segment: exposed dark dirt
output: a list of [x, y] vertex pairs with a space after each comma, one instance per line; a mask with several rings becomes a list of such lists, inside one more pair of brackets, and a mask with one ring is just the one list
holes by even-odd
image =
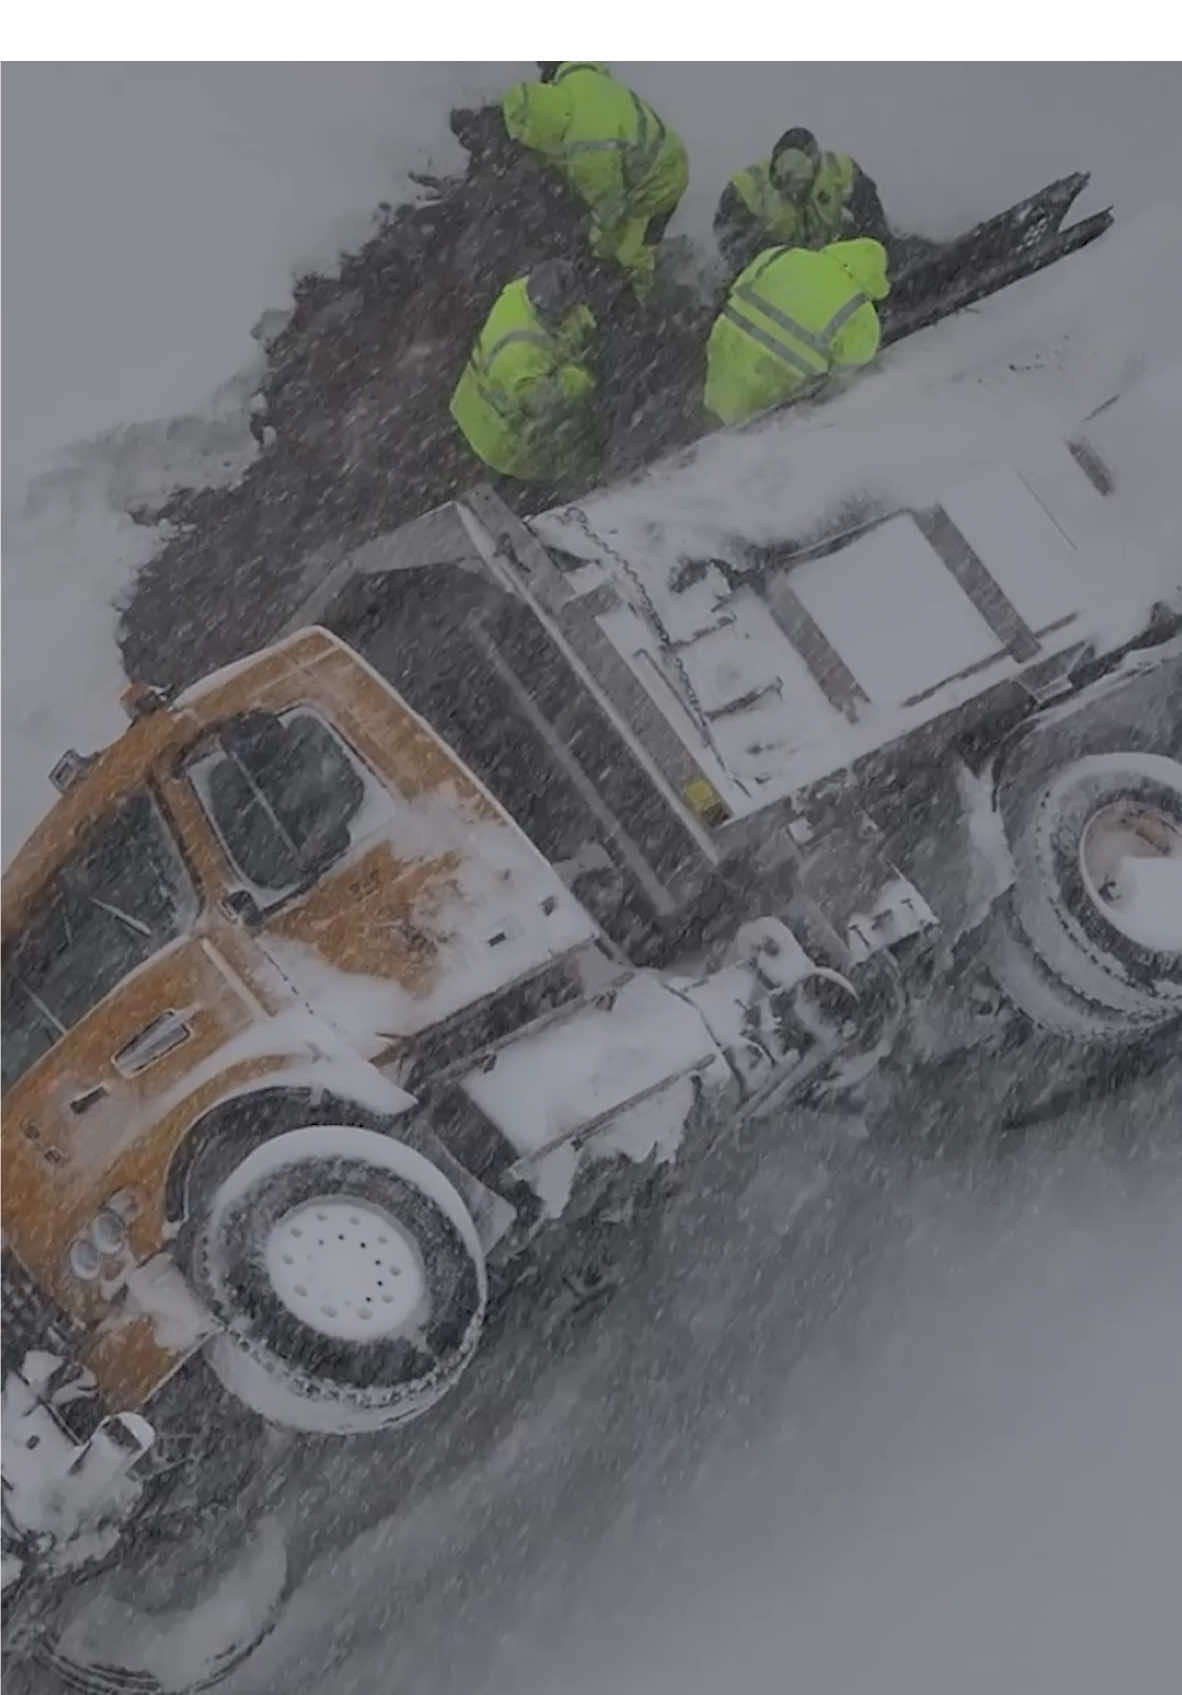
[[[453, 127], [472, 155], [465, 176], [431, 181], [431, 199], [380, 210], [376, 232], [360, 251], [345, 257], [336, 276], [308, 275], [297, 284], [291, 320], [268, 348], [259, 434], [268, 426], [262, 451], [236, 487], [180, 491], [154, 516], [168, 520], [167, 540], [140, 573], [122, 615], [119, 640], [130, 677], [178, 687], [272, 639], [305, 591], [322, 555], [325, 569], [350, 548], [423, 512], [487, 476], [452, 424], [447, 405], [464, 360], [499, 289], [544, 257], [583, 255], [584, 210], [557, 177], [503, 139], [498, 113], [453, 114]], [[618, 476], [665, 446], [698, 433], [703, 351], [711, 310], [687, 291], [665, 286], [647, 308], [639, 307], [614, 276], [588, 266], [588, 284], [601, 328], [596, 358], [607, 450], [600, 477]], [[536, 511], [579, 489], [526, 487], [498, 479], [499, 491], [522, 511]]]
[[[654, 299], [640, 307], [615, 269], [598, 266], [587, 256], [584, 209], [556, 175], [506, 138], [498, 108], [452, 113], [452, 128], [470, 155], [464, 176], [421, 180], [432, 197], [415, 203], [380, 207], [374, 235], [358, 252], [343, 256], [336, 276], [307, 275], [297, 283], [290, 320], [268, 346], [257, 431], [262, 451], [235, 487], [181, 491], [145, 521], [168, 520], [159, 552], [140, 572], [123, 611], [119, 637], [128, 675], [166, 687], [178, 687], [272, 640], [324, 572], [358, 544], [431, 509], [488, 476], [451, 422], [447, 404], [474, 339], [500, 289], [544, 258], [566, 256], [580, 262], [599, 327], [595, 355], [604, 455], [595, 478], [546, 488], [493, 477], [501, 495], [522, 513], [535, 512], [621, 476], [702, 432], [703, 353], [715, 304], [659, 273]], [[1073, 232], [1054, 234], [1087, 177], [1081, 174], [1054, 184], [939, 249], [921, 237], [895, 236], [889, 246], [894, 286], [884, 322], [884, 344], [1067, 252]], [[1108, 225], [1106, 213], [1077, 226], [1080, 240], [1091, 240]]]

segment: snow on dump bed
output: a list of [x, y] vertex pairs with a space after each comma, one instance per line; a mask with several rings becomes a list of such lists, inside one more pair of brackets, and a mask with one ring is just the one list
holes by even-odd
[[1174, 350], [1178, 280], [1182, 272], [1182, 207], [1164, 206], [1142, 214], [1078, 253], [883, 351], [875, 367], [853, 375], [841, 396], [772, 414], [744, 429], [719, 431], [630, 481], [530, 520], [539, 536], [582, 558], [600, 557], [579, 516], [661, 582], [660, 562], [733, 556], [735, 545], [800, 544], [835, 529], [852, 501], [886, 512], [927, 502], [975, 471], [1013, 462], [1044, 448], [1047, 437], [1069, 437], [1096, 409], [1161, 368], [1162, 350]]
[[[603, 629], [661, 705], [734, 812], [740, 815], [848, 763], [1015, 673], [1021, 665], [963, 590], [908, 511], [941, 504], [1039, 641], [1037, 658], [1089, 640], [1104, 651], [1137, 633], [1157, 600], [1182, 605], [1182, 574], [1174, 534], [1181, 509], [1174, 460], [1182, 407], [1182, 364], [1138, 382], [1170, 336], [1175, 280], [1182, 267], [1182, 211], [1147, 214], [1121, 234], [884, 353], [880, 365], [824, 404], [781, 412], [742, 430], [719, 433], [625, 486], [531, 520], [543, 542], [605, 568], [624, 605], [602, 617]], [[831, 553], [770, 578], [765, 598], [728, 580], [759, 549], [792, 551], [896, 513]], [[803, 615], [845, 663], [847, 699], [839, 708], [823, 691], [788, 630]], [[1080, 467], [1079, 442], [1113, 452], [1115, 487], [1103, 495]]]

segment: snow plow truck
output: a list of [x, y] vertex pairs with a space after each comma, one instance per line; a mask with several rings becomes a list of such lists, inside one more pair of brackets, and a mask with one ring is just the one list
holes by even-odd
[[[684, 1141], [816, 1095], [854, 1096], [891, 1056], [1028, 1037], [1107, 1053], [1161, 1040], [1182, 1012], [1182, 603], [1176, 534], [1182, 371], [1134, 380], [1085, 417], [997, 435], [969, 417], [945, 460], [925, 442], [872, 487], [850, 467], [882, 460], [882, 396], [824, 407], [721, 434], [615, 488], [525, 520], [481, 486], [317, 570], [287, 633], [171, 699], [142, 684], [128, 690], [129, 729], [101, 754], [62, 757], [57, 803], [8, 870], [4, 886], [4, 1537], [11, 1638], [80, 1689], [173, 1689], [142, 1615], [121, 1614], [118, 1651], [72, 1614], [76, 1592], [112, 1566], [173, 1472], [176, 1415], [194, 1393], [295, 1432], [346, 1437], [421, 1418], [462, 1378], [493, 1306], [540, 1257], [563, 1256], [588, 1287], [598, 1279], [596, 1216], [622, 1227], [652, 1204]], [[283, 1596], [282, 1558], [261, 1548], [267, 1618], [234, 1623], [185, 1688], [214, 1682], [251, 1648]]]

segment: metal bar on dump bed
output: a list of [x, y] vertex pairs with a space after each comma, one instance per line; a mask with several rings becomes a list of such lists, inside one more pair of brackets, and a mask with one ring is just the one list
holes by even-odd
[[520, 711], [541, 737], [591, 813], [601, 824], [658, 914], [667, 916], [675, 912], [677, 904], [638, 845], [600, 794], [554, 726], [537, 705], [503, 655], [485, 624], [477, 617], [467, 623], [473, 639], [485, 654], [491, 667], [512, 695]]
[[620, 653], [598, 625], [597, 618], [622, 604], [613, 588], [605, 587], [573, 600], [562, 610], [561, 625], [565, 635], [612, 700], [618, 703], [644, 747], [678, 791], [701, 774], [698, 764]]
[[542, 605], [553, 614], [571, 597], [570, 587], [542, 544], [528, 527], [487, 484], [480, 484], [464, 493], [461, 501], [491, 536], [499, 553], [507, 560]]
[[791, 586], [787, 573], [779, 573], [769, 579], [764, 592], [767, 603], [781, 628], [830, 702], [852, 722], [856, 722], [862, 708], [870, 699], [841, 656]]
[[[581, 626], [580, 637], [589, 629], [572, 610], [579, 601], [540, 541], [486, 484], [462, 497], [474, 521], [491, 537], [510, 577], [518, 579], [518, 591], [607, 722], [614, 730], [708, 864], [718, 865], [721, 855], [713, 835], [679, 795], [662, 760], [670, 745], [662, 738], [660, 753], [654, 751], [647, 733], [657, 722], [650, 706], [630, 690], [619, 669], [609, 665], [610, 680], [596, 673], [595, 660], [602, 661], [608, 644], [592, 637], [593, 656], [584, 651], [581, 640], [572, 639], [572, 625]], [[612, 689], [623, 682], [625, 705], [617, 699]], [[636, 706], [642, 716], [635, 722], [629, 713]]]
[[453, 500], [391, 531], [385, 532], [349, 550], [334, 563], [329, 563], [324, 549], [315, 551], [303, 563], [304, 592], [281, 632], [286, 635], [319, 621], [343, 589], [356, 578], [452, 566], [483, 574], [485, 566], [468, 538], [457, 504]]
[[966, 538], [940, 505], [914, 512], [914, 522], [974, 607], [1016, 661], [1025, 662], [1035, 657], [1041, 649], [1037, 638]]
[[1095, 240], [1111, 227], [1113, 216], [1111, 209], [1105, 209], [1047, 238], [1032, 250], [1022, 251], [986, 265], [983, 271], [974, 273], [967, 264], [963, 275], [948, 289], [904, 307], [896, 317], [888, 314], [882, 335], [883, 348], [967, 307], [1044, 268]]
[[1112, 493], [1115, 483], [1114, 477], [1102, 458], [1086, 440], [1076, 439], [1067, 442], [1068, 452], [1092, 485], [1103, 497]]

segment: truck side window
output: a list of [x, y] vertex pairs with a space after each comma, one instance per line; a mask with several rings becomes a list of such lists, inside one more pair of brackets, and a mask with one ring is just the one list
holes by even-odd
[[196, 762], [191, 770], [195, 786], [236, 869], [257, 890], [272, 897], [309, 881], [345, 852], [350, 842], [349, 825], [362, 806], [366, 784], [341, 742], [320, 718], [309, 712], [296, 710], [280, 716], [262, 711], [244, 714], [221, 728], [219, 751]]
[[147, 791], [130, 797], [95, 826], [49, 881], [33, 907], [27, 926], [5, 949], [3, 965], [3, 1080], [6, 1088], [130, 973], [190, 926], [198, 910], [197, 896], [162, 812]]

